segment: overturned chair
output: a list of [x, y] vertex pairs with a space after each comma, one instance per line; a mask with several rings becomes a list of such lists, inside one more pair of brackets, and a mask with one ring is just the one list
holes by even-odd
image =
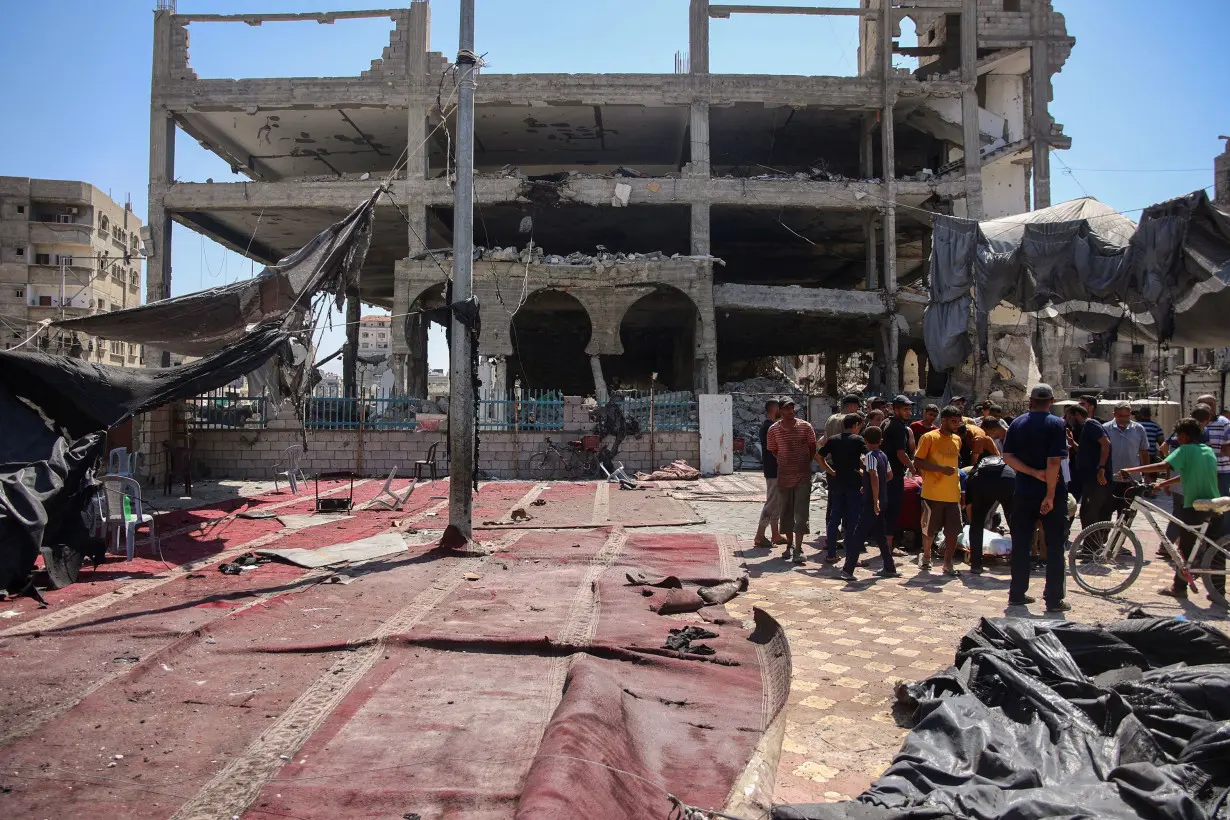
[[392, 485], [396, 478], [397, 467], [394, 466], [382, 488], [371, 501], [364, 505], [361, 509], [370, 510], [379, 508], [394, 511], [400, 511], [411, 495], [415, 487], [416, 479], [410, 481], [409, 486], [403, 491], [399, 492], [392, 489]]

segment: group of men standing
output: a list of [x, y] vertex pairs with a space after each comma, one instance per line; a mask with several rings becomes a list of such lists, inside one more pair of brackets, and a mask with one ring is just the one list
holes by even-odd
[[[1173, 438], [1167, 444], [1147, 408], [1135, 411], [1127, 403], [1117, 406], [1112, 420], [1097, 419], [1097, 399], [1087, 396], [1060, 418], [1051, 412], [1055, 396], [1049, 385], [1038, 384], [1030, 391], [1030, 410], [1008, 424], [994, 405], [983, 405], [980, 421], [964, 416], [964, 400], [957, 396], [943, 409], [928, 404], [920, 421], [911, 422], [913, 402], [903, 394], [861, 416], [862, 399], [854, 394], [843, 397], [840, 410], [829, 417], [820, 438], [811, 424], [797, 417], [793, 399], [769, 400], [760, 434], [768, 496], [761, 513], [755, 544], [761, 547], [785, 546], [786, 557], [803, 564], [802, 540], [810, 530], [809, 509], [814, 461], [829, 475], [824, 564], [836, 564], [843, 534], [845, 558], [839, 577], [851, 582], [865, 543], [878, 544], [883, 562], [878, 577], [896, 577], [892, 540], [902, 503], [907, 470], [921, 478], [922, 529], [921, 569], [930, 569], [932, 541], [943, 533], [943, 573], [951, 575], [963, 509], [970, 522], [970, 572], [981, 573], [983, 522], [997, 502], [1005, 508], [1012, 536], [1010, 606], [1035, 603], [1027, 593], [1036, 530], [1041, 529], [1046, 547], [1046, 580], [1042, 596], [1050, 613], [1070, 610], [1065, 598], [1065, 547], [1069, 529], [1068, 494], [1080, 501], [1081, 527], [1108, 519], [1122, 501], [1126, 473], [1148, 465], [1182, 444]], [[1217, 457], [1219, 494], [1230, 495], [1230, 420], [1212, 415], [1213, 397], [1203, 397], [1192, 414]], [[962, 469], [977, 466], [967, 479]], [[1187, 509], [1179, 498], [1175, 510]]]

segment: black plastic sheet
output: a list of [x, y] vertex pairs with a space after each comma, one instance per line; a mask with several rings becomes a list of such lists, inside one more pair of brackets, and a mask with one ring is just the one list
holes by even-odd
[[909, 820], [950, 818], [1034, 820], [1068, 818], [1187, 820], [1230, 817], [1226, 803], [1230, 780], [1230, 638], [1206, 625], [1171, 619], [1141, 617], [1098, 627], [1064, 622], [1021, 619], [985, 619], [962, 640], [953, 668], [905, 689], [903, 700], [916, 707], [916, 724], [885, 774], [854, 802], [774, 807], [777, 820]]
[[[945, 371], [955, 368], [969, 355], [968, 313], [971, 288], [979, 349], [985, 357], [989, 348], [989, 314], [1002, 301], [1029, 312], [1056, 306], [1102, 306], [1149, 329], [1153, 338], [1209, 346], [1230, 343], [1230, 327], [1224, 321], [1230, 302], [1230, 215], [1213, 205], [1203, 190], [1144, 209], [1139, 224], [1088, 197], [1030, 213], [975, 223], [946, 216], [936, 216], [930, 272], [930, 302], [924, 314], [924, 334], [932, 366]], [[1094, 316], [1096, 326], [1083, 323], [1081, 311], [1061, 311], [1068, 323], [1096, 333], [1105, 329], [1105, 316]]]

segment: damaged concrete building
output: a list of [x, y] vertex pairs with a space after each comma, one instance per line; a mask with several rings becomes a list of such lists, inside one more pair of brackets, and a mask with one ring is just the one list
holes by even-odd
[[[1049, 151], [1070, 143], [1048, 113], [1052, 81], [1075, 43], [1049, 0], [865, 0], [855, 8], [720, 5], [690, 0], [689, 56], [673, 74], [481, 74], [476, 99], [476, 243], [482, 246], [473, 270], [481, 312], [480, 352], [489, 382], [603, 397], [609, 387], [643, 387], [653, 372], [666, 389], [712, 392], [758, 358], [820, 354], [834, 375], [843, 356], [872, 353], [884, 391], [908, 382], [939, 393], [948, 375], [927, 373], [921, 328], [932, 212], [982, 219], [1050, 205]], [[168, 7], [156, 12], [151, 115], [149, 300], [164, 298], [171, 290], [171, 224], [176, 221], [260, 262], [272, 262], [300, 246], [359, 202], [409, 155], [380, 202], [375, 236], [358, 292], [350, 294], [351, 351], [357, 350], [361, 302], [391, 309], [395, 389], [413, 397], [427, 394], [427, 310], [444, 304], [452, 223], [453, 74], [445, 54], [430, 49], [428, 3], [415, 1], [397, 10], [300, 14], [178, 14]], [[189, 62], [189, 29], [196, 24], [336, 20], [386, 16], [394, 22], [388, 47], [358, 78], [199, 79]], [[710, 27], [736, 25], [745, 14], [772, 14], [784, 28], [797, 13], [859, 18], [856, 76], [729, 75], [710, 72]], [[180, 130], [226, 161], [241, 181], [211, 184], [176, 181], [174, 146]], [[345, 390], [355, 395], [355, 360], [345, 359]], [[894, 54], [918, 58], [918, 70], [893, 68]], [[901, 35], [904, 21], [918, 33], [916, 46]]]

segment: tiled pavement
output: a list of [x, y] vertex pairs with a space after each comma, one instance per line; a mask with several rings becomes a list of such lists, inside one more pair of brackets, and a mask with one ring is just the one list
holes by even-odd
[[[754, 502], [691, 502], [707, 523], [684, 531], [738, 533], [751, 578], [750, 591], [726, 605], [735, 614], [750, 619], [752, 606], [762, 607], [781, 622], [791, 642], [794, 672], [775, 798], [780, 802], [818, 802], [847, 799], [860, 793], [882, 772], [898, 749], [907, 724], [893, 714], [893, 688], [898, 681], [921, 679], [951, 664], [959, 638], [985, 616], [1061, 617], [1087, 623], [1117, 619], [1135, 605], [1157, 615], [1184, 615], [1228, 630], [1226, 610], [1211, 607], [1202, 592], [1183, 605], [1155, 594], [1172, 574], [1161, 561], [1149, 560], [1138, 581], [1118, 599], [1101, 599], [1084, 593], [1068, 579], [1068, 596], [1074, 610], [1064, 616], [1045, 616], [1040, 604], [1026, 609], [1006, 610], [1008, 573], [1001, 563], [979, 578], [963, 572], [956, 578], [921, 571], [905, 557], [898, 560], [902, 578], [874, 582], [866, 569], [857, 574], [865, 580], [850, 586], [836, 577], [836, 569], [813, 562], [797, 567], [783, 560], [781, 552], [752, 548], [751, 537], [760, 506]], [[718, 480], [722, 489], [746, 498], [746, 486], [758, 486], [759, 476], [746, 473]], [[1137, 524], [1147, 559], [1152, 558], [1158, 539], [1142, 520]], [[1040, 599], [1042, 579], [1036, 572], [1030, 591]], [[823, 505], [815, 504], [811, 521], [823, 522]], [[814, 547], [804, 549], [809, 558], [816, 553]]]

